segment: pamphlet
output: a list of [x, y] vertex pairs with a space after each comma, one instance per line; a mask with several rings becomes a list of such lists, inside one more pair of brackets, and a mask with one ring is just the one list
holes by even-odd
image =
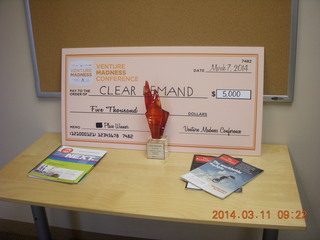
[[52, 153], [38, 165], [29, 172], [28, 176], [31, 177], [49, 180], [68, 183], [79, 183], [95, 166], [103, 157], [107, 152], [103, 150], [97, 150], [67, 146], [61, 146]]
[[182, 179], [189, 182], [202, 189], [220, 198], [224, 199], [236, 190], [253, 179], [253, 178], [263, 172], [263, 170], [241, 161], [228, 155], [224, 154], [220, 156], [181, 176]]
[[[193, 160], [190, 169], [191, 172], [194, 169], [199, 167], [208, 162], [213, 160], [213, 159], [217, 158], [216, 156], [204, 155], [194, 155]], [[186, 185], [186, 189], [196, 190], [200, 190], [202, 189], [189, 182], [187, 182]], [[243, 191], [242, 188], [240, 188], [234, 191], [237, 193], [241, 193]], [[240, 158], [236, 158], [237, 160], [242, 161], [242, 159]], [[220, 159], [223, 160], [224, 158]]]
[[[197, 168], [210, 161], [211, 161], [216, 158], [216, 156], [198, 155], [194, 155], [193, 160], [191, 165], [190, 170], [191, 171], [196, 168]], [[202, 189], [189, 182], [186, 183], [186, 188], [189, 189], [196, 190], [200, 190]]]

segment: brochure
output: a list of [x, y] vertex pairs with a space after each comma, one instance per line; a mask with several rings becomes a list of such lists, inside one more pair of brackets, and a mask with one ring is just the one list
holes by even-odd
[[[197, 168], [210, 161], [211, 161], [216, 158], [216, 156], [198, 155], [194, 155], [193, 160], [191, 165], [190, 170], [191, 171], [196, 168]], [[196, 190], [200, 190], [202, 189], [189, 182], [186, 183], [186, 188], [189, 189]]]
[[[213, 159], [217, 158], [216, 156], [204, 155], [194, 155], [193, 160], [190, 169], [191, 172], [194, 169], [199, 167], [208, 162], [213, 160]], [[189, 182], [188, 183], [187, 181], [185, 189], [197, 190], [201, 190], [202, 189]], [[243, 191], [242, 188], [240, 188], [234, 191], [237, 193], [241, 193]], [[242, 159], [240, 158], [236, 158], [237, 160], [242, 161]], [[224, 158], [220, 159], [223, 160]]]
[[61, 146], [51, 154], [38, 165], [29, 172], [28, 176], [31, 177], [49, 180], [62, 182], [69, 183], [79, 183], [95, 166], [103, 157], [107, 152], [103, 150], [97, 150], [67, 146]]
[[241, 161], [228, 155], [224, 154], [220, 156], [181, 176], [182, 179], [189, 182], [202, 189], [218, 197], [223, 199], [245, 184], [252, 180], [256, 176], [263, 172], [263, 170]]

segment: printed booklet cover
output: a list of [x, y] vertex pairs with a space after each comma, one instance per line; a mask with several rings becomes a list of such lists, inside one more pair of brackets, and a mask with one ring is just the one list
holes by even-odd
[[[213, 160], [213, 159], [217, 158], [216, 156], [198, 155], [194, 155], [192, 163], [190, 169], [190, 171], [194, 170], [194, 169], [199, 167], [208, 162]], [[200, 190], [202, 189], [189, 182], [186, 183], [186, 188], [189, 189], [196, 190]]]
[[61, 146], [57, 149], [33, 169], [29, 172], [28, 176], [31, 177], [44, 179], [68, 183], [77, 183], [81, 181], [94, 167], [103, 157], [107, 152], [103, 150], [97, 150], [81, 148], [66, 146]]
[[258, 175], [264, 171], [242, 161], [225, 154], [220, 156], [181, 176], [182, 179], [189, 182], [198, 187], [218, 197], [223, 199], [238, 189]]
[[[217, 156], [203, 155], [194, 155], [193, 160], [190, 169], [191, 172], [194, 169], [199, 167], [208, 162], [213, 160], [213, 159], [217, 158]], [[197, 190], [202, 190], [202, 189], [189, 182], [187, 182], [186, 185], [186, 189]], [[237, 193], [241, 193], [243, 191], [242, 188], [240, 188], [234, 191]], [[242, 161], [242, 159], [240, 158], [236, 158], [237, 160]], [[224, 161], [224, 158], [222, 158], [220, 158], [220, 159]], [[226, 160], [227, 159], [229, 158], [225, 158]]]

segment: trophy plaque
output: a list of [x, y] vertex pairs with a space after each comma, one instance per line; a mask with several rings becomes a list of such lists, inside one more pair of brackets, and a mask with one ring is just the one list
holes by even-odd
[[167, 158], [168, 152], [167, 148], [168, 142], [167, 136], [163, 136], [164, 130], [170, 113], [162, 109], [159, 95], [156, 90], [151, 91], [147, 80], [144, 87], [144, 96], [146, 109], [146, 113], [145, 113], [150, 130], [151, 134], [151, 138], [147, 141], [147, 154], [148, 158], [163, 159]]

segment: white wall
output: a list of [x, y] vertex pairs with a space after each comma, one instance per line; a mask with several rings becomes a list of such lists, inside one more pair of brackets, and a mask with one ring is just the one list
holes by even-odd
[[[320, 197], [318, 173], [320, 169], [319, 151], [320, 147], [320, 86], [320, 46], [320, 0], [300, 0], [295, 93], [295, 101], [291, 104], [273, 104], [269, 103], [264, 105], [263, 143], [282, 144], [288, 144], [290, 151], [304, 208], [308, 211], [307, 228], [305, 232], [280, 231], [279, 240], [320, 239]], [[3, 166], [46, 132], [60, 132], [60, 99], [38, 99], [35, 94], [34, 81], [23, 2], [22, 0], [0, 0], [0, 154], [0, 167]], [[183, 224], [111, 217], [93, 214], [78, 213], [54, 209], [48, 209], [49, 220], [51, 225], [106, 233], [165, 239], [211, 239], [213, 235], [218, 239], [257, 239], [261, 234], [261, 230], [251, 229], [235, 229], [232, 233], [229, 228], [206, 226], [194, 226]], [[31, 213], [29, 207], [21, 204], [17, 204], [0, 202], [0, 218], [27, 221], [32, 221]]]

